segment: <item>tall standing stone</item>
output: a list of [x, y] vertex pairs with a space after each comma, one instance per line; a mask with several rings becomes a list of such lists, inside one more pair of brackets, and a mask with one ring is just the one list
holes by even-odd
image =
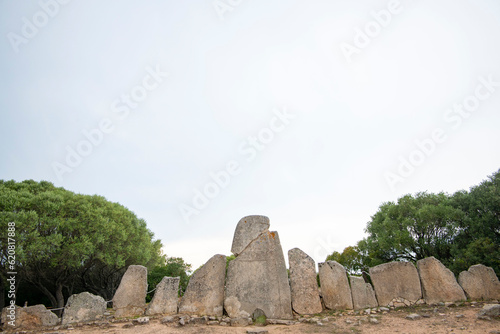
[[88, 292], [81, 292], [83, 293], [71, 295], [66, 303], [62, 319], [62, 325], [74, 323], [92, 321], [101, 318], [106, 311], [106, 301], [100, 296], [93, 295]]
[[352, 295], [354, 309], [359, 309], [377, 307], [378, 305], [372, 285], [370, 283], [366, 283], [363, 277], [349, 276]]
[[489, 300], [493, 299], [500, 300], [500, 282], [493, 269], [493, 268], [478, 264], [470, 267], [467, 271], [463, 271], [459, 274], [458, 281], [465, 292], [467, 297], [473, 300]]
[[179, 306], [179, 313], [213, 316], [223, 316], [224, 287], [226, 266], [226, 256], [218, 254], [209, 259], [202, 267], [195, 271], [191, 277], [183, 297]]
[[261, 309], [268, 318], [289, 319], [293, 318], [291, 306], [291, 295], [285, 261], [277, 232], [268, 232], [268, 218], [261, 216], [251, 216], [241, 219], [237, 226], [233, 242], [232, 251], [237, 255], [235, 259], [229, 262], [227, 274], [224, 307], [229, 316], [233, 318], [249, 317], [257, 309]]
[[369, 269], [370, 276], [372, 281], [379, 306], [388, 306], [394, 298], [402, 298], [412, 304], [421, 299], [422, 293], [419, 276], [416, 268], [412, 263], [404, 262], [390, 262], [373, 267]]
[[347, 277], [346, 269], [342, 265], [335, 261], [326, 261], [326, 262], [318, 264], [319, 268], [319, 274], [322, 294], [325, 305], [328, 309], [353, 309], [353, 305], [351, 291]]
[[178, 294], [180, 278], [178, 277], [164, 277], [157, 286], [152, 300], [151, 300], [146, 311], [146, 315], [165, 314], [173, 314], [177, 313]]
[[322, 309], [319, 293], [316, 275], [315, 264], [314, 260], [297, 247], [288, 251], [289, 264], [290, 268], [290, 282], [292, 307], [294, 311], [300, 314], [313, 314], [320, 313]]
[[146, 302], [145, 302], [147, 291], [147, 268], [140, 265], [131, 265], [127, 269], [113, 298], [113, 308], [115, 311], [115, 317], [126, 317], [140, 315], [144, 313], [146, 306]]
[[466, 300], [465, 293], [458, 283], [453, 273], [443, 265], [440, 261], [433, 257], [429, 257], [418, 261], [417, 262], [417, 266], [422, 286], [423, 296], [427, 304], [433, 304], [441, 302], [450, 302]]

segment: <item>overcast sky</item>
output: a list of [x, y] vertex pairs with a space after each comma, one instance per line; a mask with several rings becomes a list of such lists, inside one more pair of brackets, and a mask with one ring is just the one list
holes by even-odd
[[0, 157], [0, 179], [47, 181], [81, 194], [99, 194], [134, 211], [163, 242], [166, 255], [184, 258], [195, 269], [217, 253], [229, 255], [234, 229], [240, 218], [253, 214], [269, 216], [272, 230], [278, 230], [284, 252], [297, 246], [319, 262], [334, 250], [339, 251], [363, 238], [366, 224], [382, 203], [418, 191], [451, 193], [477, 184], [500, 168], [500, 2], [495, 0], [391, 1], [284, 1], [245, 0], [137, 1], [53, 0], [31, 1], [0, 0]]

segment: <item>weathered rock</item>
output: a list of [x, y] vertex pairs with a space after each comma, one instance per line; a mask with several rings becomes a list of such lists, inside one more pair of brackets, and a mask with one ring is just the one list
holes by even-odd
[[262, 329], [257, 329], [253, 328], [255, 329], [250, 329], [245, 332], [248, 334], [268, 334], [268, 330]]
[[271, 318], [292, 319], [291, 296], [285, 261], [277, 232], [270, 232], [266, 230], [256, 238], [233, 260], [229, 262], [227, 274], [224, 307], [231, 318], [249, 317], [258, 308], [264, 311], [266, 316]]
[[440, 302], [449, 302], [466, 300], [466, 298], [463, 290], [457, 282], [453, 273], [443, 265], [440, 261], [433, 257], [429, 257], [418, 261], [417, 262], [417, 267], [422, 286], [423, 296], [427, 304], [434, 304]]
[[113, 298], [113, 308], [115, 311], [115, 317], [124, 317], [140, 315], [144, 313], [146, 306], [145, 300], [147, 292], [147, 268], [139, 265], [131, 265], [127, 269]]
[[70, 296], [65, 306], [62, 321], [62, 325], [74, 323], [92, 321], [103, 317], [106, 310], [106, 301], [102, 297], [94, 295], [88, 292], [83, 292], [81, 293]]
[[288, 251], [289, 264], [290, 268], [290, 282], [292, 307], [294, 311], [300, 314], [313, 314], [320, 313], [322, 310], [319, 294], [314, 260], [301, 250], [297, 248], [295, 248]]
[[318, 263], [319, 273], [322, 295], [325, 305], [329, 309], [353, 309], [351, 290], [348, 282], [346, 270], [342, 265], [335, 261], [329, 261], [322, 263]]
[[155, 293], [146, 311], [146, 315], [165, 314], [173, 314], [177, 313], [178, 290], [179, 286], [180, 278], [178, 277], [164, 277], [161, 281], [156, 287]]
[[379, 306], [388, 306], [394, 298], [402, 298], [409, 301], [411, 304], [417, 302], [422, 296], [421, 286], [419, 276], [417, 270], [413, 264], [406, 262], [390, 262], [373, 267], [369, 269], [370, 276], [373, 284], [377, 301]]
[[373, 288], [370, 283], [366, 283], [362, 277], [349, 276], [352, 295], [354, 309], [361, 309], [368, 308], [377, 307], [378, 305]]
[[487, 304], [483, 306], [483, 307], [479, 312], [477, 315], [478, 315], [478, 317], [484, 316], [487, 317], [500, 317], [500, 304]]
[[192, 274], [186, 290], [179, 306], [179, 313], [215, 316], [222, 316], [223, 312], [224, 291], [224, 287], [226, 267], [226, 256], [218, 254], [214, 256], [205, 264]]
[[160, 321], [163, 324], [167, 324], [179, 321], [180, 317], [176, 315], [174, 316], [171, 315], [163, 317]]
[[179, 318], [178, 323], [180, 326], [184, 326], [184, 325], [188, 324], [190, 319], [189, 316], [182, 316], [180, 317]]
[[[425, 304], [425, 301], [422, 299], [420, 299], [416, 301], [411, 301], [401, 297], [399, 297], [391, 300], [387, 306], [392, 307], [390, 308], [396, 307], [394, 308], [403, 307], [408, 307], [414, 305], [418, 305]], [[444, 307], [444, 302], [443, 305]]]
[[202, 317], [192, 317], [189, 322], [191, 324], [199, 325], [203, 325], [207, 324], [208, 318], [208, 316], [204, 316]]
[[265, 216], [253, 215], [251, 216], [247, 216], [241, 219], [237, 225], [234, 235], [232, 245], [231, 251], [234, 255], [238, 256], [245, 248], [263, 232], [268, 230], [270, 225], [269, 218]]
[[149, 317], [140, 317], [136, 319], [131, 320], [134, 325], [145, 325], [149, 324], [150, 320]]
[[416, 320], [422, 318], [422, 316], [416, 313], [411, 313], [413, 314], [408, 314], [410, 315], [406, 316], [406, 319], [412, 320]]
[[251, 316], [252, 320], [255, 321], [258, 319], [263, 317], [266, 318], [265, 312], [263, 310], [256, 308], [258, 309], [255, 309]]
[[494, 271], [491, 267], [487, 267], [481, 264], [470, 266], [469, 271], [463, 271], [459, 274], [458, 281], [460, 285], [463, 289], [467, 297], [473, 300], [483, 300], [500, 299], [500, 282]]
[[230, 319], [230, 325], [233, 327], [244, 327], [252, 324], [252, 320], [251, 318], [247, 318], [244, 317], [240, 318], [234, 318]]
[[12, 328], [19, 329], [34, 329], [39, 327], [54, 326], [59, 323], [59, 318], [52, 312], [43, 305], [38, 305], [25, 307], [13, 306], [9, 306], [2, 309], [1, 320], [4, 325], [3, 330]]
[[275, 319], [267, 319], [266, 322], [269, 325], [285, 325], [290, 326], [296, 324], [295, 321], [291, 320]]

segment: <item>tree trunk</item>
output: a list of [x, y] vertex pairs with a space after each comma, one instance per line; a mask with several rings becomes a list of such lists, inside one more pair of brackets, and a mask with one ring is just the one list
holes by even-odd
[[73, 284], [72, 284], [65, 286], [67, 293], [68, 299], [73, 293]]
[[52, 293], [44, 286], [41, 283], [37, 282], [36, 285], [44, 295], [46, 295], [49, 299], [52, 307], [55, 308], [56, 308], [58, 304], [56, 299]]
[[[56, 287], [56, 292], [57, 308], [60, 308], [64, 307], [64, 301], [63, 288], [63, 284], [59, 283], [58, 283]], [[62, 311], [61, 309], [60, 311]]]
[[[57, 304], [56, 308], [60, 308], [64, 307], [64, 295], [62, 291], [63, 287], [64, 286], [60, 283], [57, 283], [56, 288], [56, 300]], [[56, 310], [58, 311], [54, 311], [54, 313], [60, 318], [62, 315], [62, 311], [64, 310]]]

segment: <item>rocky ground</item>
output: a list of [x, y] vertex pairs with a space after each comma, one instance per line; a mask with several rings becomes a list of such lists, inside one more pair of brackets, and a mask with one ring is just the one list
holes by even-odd
[[241, 319], [238, 323], [227, 318], [221, 320], [198, 317], [179, 316], [138, 318], [134, 319], [114, 319], [110, 316], [107, 320], [98, 321], [88, 324], [82, 324], [34, 330], [16, 331], [20, 333], [87, 334], [94, 333], [139, 334], [176, 333], [191, 334], [200, 333], [213, 334], [232, 333], [236, 334], [255, 333], [291, 333], [413, 333], [500, 333], [500, 321], [499, 317], [487, 318], [478, 318], [478, 313], [482, 308], [484, 303], [467, 302], [458, 304], [447, 303], [436, 306], [423, 305], [414, 307], [394, 309], [380, 308], [359, 311], [329, 312], [324, 312], [315, 316], [297, 318], [293, 321], [284, 321], [280, 324], [269, 324], [265, 326], [241, 326], [246, 322]]

